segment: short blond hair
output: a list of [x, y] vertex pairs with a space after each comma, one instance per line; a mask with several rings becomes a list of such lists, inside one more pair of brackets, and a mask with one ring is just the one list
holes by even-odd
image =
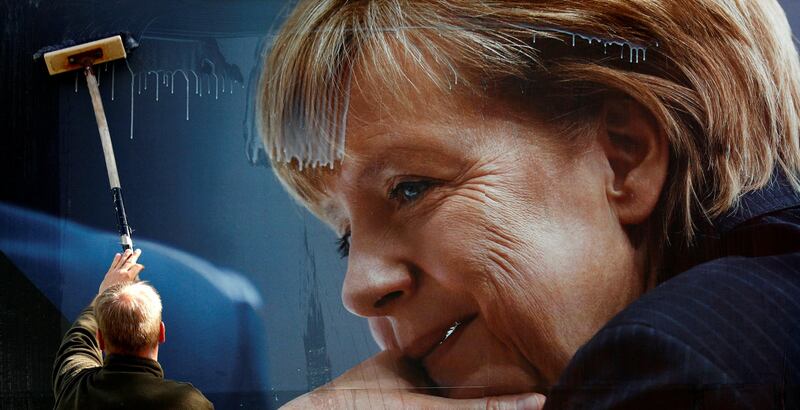
[[[285, 150], [287, 146], [301, 147], [312, 159], [321, 157], [313, 148], [331, 151], [320, 158], [340, 160], [349, 80], [357, 63], [369, 82], [378, 82], [393, 90], [400, 90], [402, 81], [410, 81], [400, 60], [409, 60], [443, 91], [462, 83], [480, 93], [482, 84], [496, 84], [515, 80], [525, 84], [546, 82], [553, 92], [538, 94], [554, 101], [553, 106], [571, 108], [550, 120], [563, 122], [564, 130], [584, 119], [569, 114], [582, 112], [573, 103], [592, 100], [580, 97], [617, 93], [631, 97], [648, 109], [663, 129], [670, 143], [670, 170], [656, 216], [663, 239], [670, 231], [691, 242], [698, 220], [711, 219], [730, 211], [744, 193], [759, 189], [769, 182], [774, 170], [780, 169], [796, 189], [800, 189], [800, 120], [800, 65], [787, 19], [777, 0], [539, 0], [535, 1], [411, 0], [300, 0], [277, 35], [264, 63], [259, 101], [259, 125], [273, 168], [287, 189], [317, 215], [323, 215], [322, 202], [327, 196], [322, 182], [331, 169], [303, 167], [305, 159]], [[625, 58], [586, 51], [592, 46], [574, 47], [576, 33], [580, 44], [595, 37], [601, 45], [615, 40], [622, 45]], [[561, 39], [563, 52], [544, 55], [534, 42], [536, 38]], [[648, 49], [638, 63], [628, 61], [624, 43], [632, 50]]]
[[109, 287], [95, 299], [94, 309], [100, 331], [108, 349], [124, 354], [136, 354], [147, 348], [153, 348], [158, 344], [159, 340], [162, 311], [162, 306], [159, 294], [152, 286], [145, 282], [126, 282]]

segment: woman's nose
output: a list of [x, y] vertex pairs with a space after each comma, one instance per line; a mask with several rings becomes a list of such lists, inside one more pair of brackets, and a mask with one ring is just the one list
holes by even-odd
[[366, 256], [351, 252], [342, 292], [343, 303], [348, 310], [355, 314], [365, 317], [387, 316], [400, 304], [411, 296], [414, 289], [414, 278], [407, 265], [398, 261], [393, 261], [377, 257]]

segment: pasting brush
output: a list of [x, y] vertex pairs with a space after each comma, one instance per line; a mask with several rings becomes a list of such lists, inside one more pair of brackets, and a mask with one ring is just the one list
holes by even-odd
[[130, 226], [128, 224], [122, 197], [121, 187], [108, 125], [104, 110], [97, 80], [95, 76], [93, 66], [100, 64], [127, 57], [127, 52], [139, 45], [128, 33], [118, 33], [80, 42], [69, 41], [64, 43], [43, 48], [33, 55], [35, 60], [43, 59], [50, 75], [54, 75], [77, 70], [82, 70], [85, 76], [93, 107], [102, 145], [107, 172], [117, 219], [117, 224], [122, 250], [133, 249]]

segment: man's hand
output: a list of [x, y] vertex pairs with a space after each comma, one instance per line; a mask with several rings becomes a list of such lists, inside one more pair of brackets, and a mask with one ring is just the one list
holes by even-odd
[[383, 351], [348, 371], [330, 383], [300, 397], [285, 405], [284, 409], [407, 409], [424, 408], [428, 409], [541, 410], [546, 399], [543, 395], [534, 393], [460, 400], [448, 399], [423, 393], [424, 389], [416, 387], [424, 385], [424, 378], [394, 351]]
[[138, 280], [139, 273], [144, 269], [143, 265], [136, 263], [142, 251], [138, 249], [134, 252], [127, 250], [122, 254], [117, 253], [114, 258], [109, 269], [100, 285], [98, 294], [102, 293], [107, 289], [112, 286], [120, 283]]

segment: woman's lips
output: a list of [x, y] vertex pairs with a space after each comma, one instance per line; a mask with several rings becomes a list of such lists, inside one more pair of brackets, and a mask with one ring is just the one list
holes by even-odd
[[466, 318], [455, 321], [443, 334], [440, 341], [435, 345], [420, 359], [424, 367], [428, 368], [428, 362], [435, 361], [436, 357], [446, 354], [458, 340], [463, 333], [464, 329], [475, 319], [476, 315], [473, 315]]
[[538, 381], [530, 364], [515, 349], [511, 349], [489, 330], [483, 316], [473, 316], [458, 326], [445, 340], [430, 351], [421, 361], [426, 374], [435, 385], [437, 395], [452, 398], [469, 398], [520, 393], [534, 391]]
[[444, 329], [431, 332], [415, 341], [408, 348], [404, 349], [404, 353], [408, 358], [419, 361], [424, 361], [430, 355], [437, 350], [443, 345], [453, 342], [451, 339], [456, 335], [471, 321], [475, 318], [475, 314], [471, 316], [454, 321], [448, 327]]

